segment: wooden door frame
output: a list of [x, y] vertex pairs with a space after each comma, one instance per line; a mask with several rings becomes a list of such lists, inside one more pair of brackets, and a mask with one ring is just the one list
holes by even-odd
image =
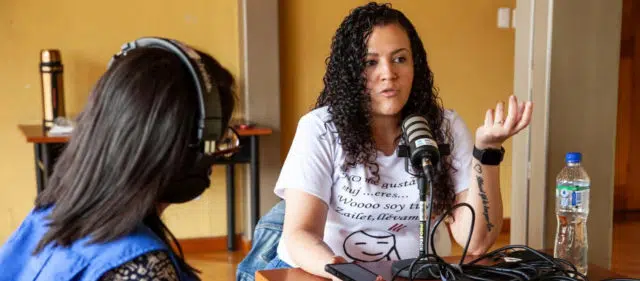
[[637, 104], [640, 98], [638, 85], [636, 81], [640, 81], [640, 60], [636, 58], [636, 54], [640, 54], [640, 24], [636, 18], [640, 18], [640, 1], [623, 0], [622, 25], [620, 55], [618, 105], [618, 112], [616, 128], [617, 132], [616, 136], [614, 202], [615, 219], [621, 219], [621, 214], [630, 207], [627, 201], [629, 197], [626, 191], [629, 187], [626, 185], [631, 181], [630, 177], [632, 173], [631, 168], [632, 149], [640, 149], [630, 140], [634, 139], [632, 127], [633, 119], [632, 109], [634, 104]]
[[[516, 18], [517, 18], [515, 43], [514, 90], [515, 95], [521, 100], [530, 100], [535, 104], [530, 127], [513, 137], [512, 176], [511, 234], [510, 239], [510, 244], [524, 244], [534, 248], [544, 248], [545, 219], [547, 148], [547, 136], [549, 117], [549, 111], [548, 104], [552, 25], [553, 1], [517, 0]], [[531, 135], [538, 136], [535, 142], [531, 140]]]

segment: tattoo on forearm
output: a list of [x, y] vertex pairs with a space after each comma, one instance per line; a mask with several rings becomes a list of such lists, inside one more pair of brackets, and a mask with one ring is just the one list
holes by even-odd
[[474, 169], [478, 174], [482, 174], [482, 168], [480, 164], [476, 164], [474, 167]]
[[483, 184], [484, 186], [484, 181], [482, 177], [481, 176], [477, 176], [478, 187], [480, 191], [479, 195], [482, 198], [483, 208], [484, 209], [483, 214], [486, 220], [487, 224], [487, 228], [490, 233], [491, 231], [494, 226], [490, 221], [489, 212], [488, 213], [489, 206], [489, 202], [488, 197], [484, 189]]

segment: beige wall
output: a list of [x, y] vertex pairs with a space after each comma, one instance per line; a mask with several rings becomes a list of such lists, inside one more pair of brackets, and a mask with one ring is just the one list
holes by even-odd
[[[2, 134], [0, 141], [0, 178], [3, 183], [0, 187], [0, 241], [4, 241], [17, 226], [32, 207], [36, 189], [32, 146], [26, 143], [17, 128], [18, 123], [38, 123], [41, 118], [40, 102], [39, 51], [43, 48], [60, 48], [65, 69], [64, 76], [67, 112], [72, 116], [76, 115], [84, 105], [90, 88], [103, 71], [111, 55], [119, 49], [122, 43], [140, 36], [154, 35], [165, 36], [183, 40], [214, 55], [235, 74], [239, 75], [238, 14], [236, 0], [196, 0], [180, 3], [173, 1], [160, 3], [152, 0], [128, 1], [120, 0], [96, 1], [67, 0], [63, 1], [3, 0], [0, 4], [0, 128]], [[178, 237], [221, 236], [226, 234], [224, 168], [216, 168], [214, 172], [213, 183], [215, 188], [209, 190], [198, 200], [188, 204], [170, 207], [165, 215], [168, 225]], [[242, 225], [242, 208], [238, 207], [238, 225]]]
[[[445, 106], [459, 112], [473, 132], [483, 122], [485, 110], [496, 105], [498, 100], [505, 100], [513, 92], [514, 46], [514, 29], [497, 29], [497, 11], [499, 7], [515, 7], [515, 0], [474, 1], [453, 0], [449, 1], [390, 1], [394, 7], [404, 12], [415, 25], [424, 42], [435, 77], [435, 82], [438, 87]], [[329, 52], [331, 38], [341, 21], [351, 9], [368, 1], [315, 1], [281, 0], [281, 30], [282, 144], [281, 154], [284, 159], [294, 135], [298, 119], [312, 108], [321, 89], [324, 70], [324, 61]], [[501, 170], [501, 182], [505, 216], [509, 218], [511, 191], [511, 140], [504, 145], [507, 151]]]
[[[553, 1], [553, 13], [549, 99], [548, 159], [546, 182], [547, 198], [546, 202], [545, 247], [553, 248], [556, 229], [555, 204], [555, 177], [564, 165], [564, 154], [569, 151], [579, 151], [583, 153], [583, 164], [591, 178], [590, 211], [588, 222], [589, 254], [589, 261], [599, 265], [608, 267], [611, 259], [612, 223], [613, 217], [614, 164], [618, 84], [618, 71], [622, 1], [578, 0]], [[538, 139], [543, 136], [531, 136]]]

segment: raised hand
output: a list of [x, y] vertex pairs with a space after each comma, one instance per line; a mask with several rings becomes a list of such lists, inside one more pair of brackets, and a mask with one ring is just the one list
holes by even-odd
[[476, 137], [475, 144], [479, 149], [492, 148], [500, 148], [503, 142], [523, 129], [530, 123], [533, 105], [530, 101], [518, 103], [517, 98], [513, 95], [509, 98], [507, 115], [505, 115], [503, 102], [499, 102], [495, 109], [489, 109], [486, 113], [484, 124], [476, 130]]

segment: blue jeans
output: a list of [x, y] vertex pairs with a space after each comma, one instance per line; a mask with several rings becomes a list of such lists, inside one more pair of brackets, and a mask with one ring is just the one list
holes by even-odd
[[269, 262], [266, 266], [266, 267], [261, 270], [264, 270], [275, 269], [288, 268], [292, 268], [290, 265], [283, 261], [278, 257], [277, 256]]
[[277, 257], [277, 249], [282, 233], [284, 220], [285, 202], [283, 199], [273, 207], [268, 213], [261, 217], [255, 228], [252, 240], [252, 247], [247, 255], [238, 265], [236, 275], [236, 281], [255, 281], [255, 272], [259, 270], [291, 267]]

